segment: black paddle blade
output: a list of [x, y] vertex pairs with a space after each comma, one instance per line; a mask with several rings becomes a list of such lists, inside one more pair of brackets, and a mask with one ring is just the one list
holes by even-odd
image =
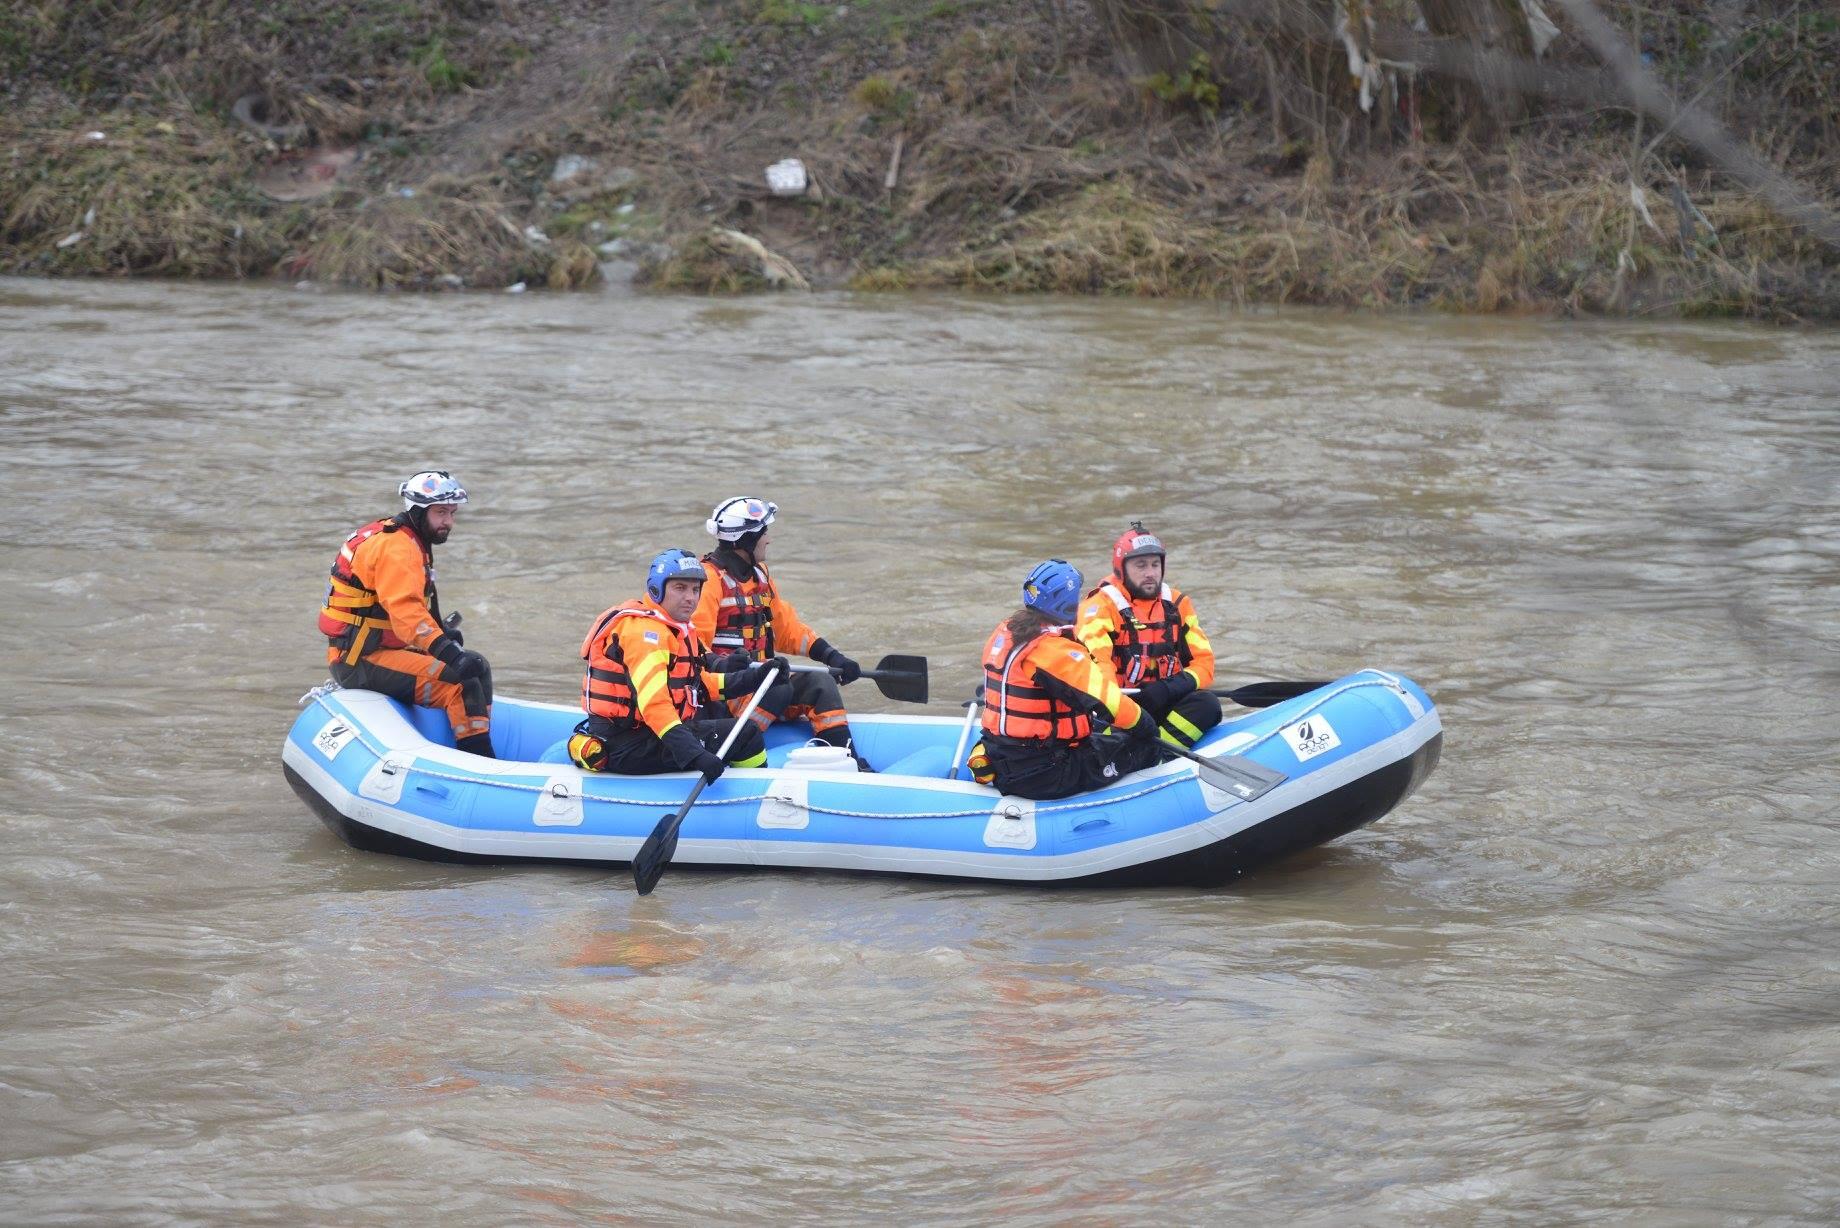
[[873, 677], [883, 696], [898, 701], [925, 704], [929, 699], [928, 662], [925, 656], [892, 654], [883, 657], [874, 670], [866, 672], [866, 676]]
[[1229, 690], [1216, 690], [1214, 693], [1250, 709], [1267, 707], [1330, 685], [1331, 680], [1316, 680], [1298, 681], [1276, 680], [1259, 682]]
[[674, 854], [684, 811], [664, 816], [633, 859], [632, 866], [634, 882], [637, 893], [642, 896], [651, 893]]

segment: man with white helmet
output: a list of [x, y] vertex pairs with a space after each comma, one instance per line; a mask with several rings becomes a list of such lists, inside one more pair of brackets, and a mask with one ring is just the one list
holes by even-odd
[[805, 655], [827, 667], [829, 672], [797, 673], [771, 687], [762, 697], [751, 719], [764, 731], [777, 719], [807, 717], [818, 740], [850, 749], [863, 771], [873, 769], [854, 749], [839, 685], [853, 682], [863, 674], [860, 666], [805, 625], [793, 605], [780, 594], [765, 563], [777, 505], [751, 496], [737, 496], [718, 503], [704, 527], [719, 543], [703, 560], [710, 582], [706, 584], [692, 620], [697, 632], [717, 653], [737, 654], [747, 662], [760, 663], [782, 653]]
[[342, 686], [382, 692], [406, 704], [445, 709], [458, 749], [493, 758], [489, 733], [492, 684], [490, 666], [481, 654], [464, 648], [459, 630], [440, 616], [431, 548], [446, 541], [467, 493], [447, 471], [424, 471], [399, 484], [404, 511], [361, 527], [346, 539], [331, 567], [329, 590], [319, 617], [319, 628], [328, 640], [327, 661], [334, 679]]

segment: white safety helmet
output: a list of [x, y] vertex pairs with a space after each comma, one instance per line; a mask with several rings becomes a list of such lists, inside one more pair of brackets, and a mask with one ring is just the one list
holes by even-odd
[[460, 505], [469, 502], [465, 490], [448, 471], [425, 471], [416, 474], [400, 484], [399, 489], [406, 510], [441, 505]]
[[749, 535], [763, 530], [774, 521], [778, 509], [774, 503], [747, 496], [736, 496], [719, 503], [706, 523], [706, 530], [722, 542], [736, 542]]

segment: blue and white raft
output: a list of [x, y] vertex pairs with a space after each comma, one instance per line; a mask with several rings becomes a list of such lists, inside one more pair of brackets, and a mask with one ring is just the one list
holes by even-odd
[[[961, 878], [1025, 884], [1214, 885], [1377, 820], [1410, 795], [1435, 766], [1443, 739], [1438, 713], [1424, 690], [1403, 677], [1370, 668], [1272, 707], [1224, 721], [1195, 748], [1202, 756], [1236, 755], [1284, 775], [1283, 782], [1249, 802], [1198, 778], [1194, 764], [1178, 759], [1121, 778], [1102, 790], [1052, 802], [1014, 798], [964, 779], [946, 779], [963, 720], [948, 717], [851, 714], [857, 747], [879, 771], [839, 770], [821, 747], [802, 748], [810, 730], [793, 722], [768, 731], [768, 767], [730, 770], [702, 793], [684, 822], [673, 864], [731, 868], [792, 867]], [[331, 828], [356, 848], [442, 861], [628, 863], [660, 819], [680, 804], [696, 778], [691, 772], [632, 777], [582, 772], [566, 760], [564, 741], [582, 714], [573, 707], [497, 698], [491, 730], [497, 761], [455, 750], [442, 711], [406, 708], [379, 693], [321, 688], [310, 694], [282, 749], [287, 780]]]

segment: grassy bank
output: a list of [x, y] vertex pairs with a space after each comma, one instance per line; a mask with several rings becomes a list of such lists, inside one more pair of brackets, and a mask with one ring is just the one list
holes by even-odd
[[[814, 284], [1155, 295], [1339, 306], [1840, 318], [1840, 258], [1681, 149], [1613, 112], [1543, 109], [1487, 134], [1453, 128], [1427, 104], [1305, 130], [1274, 120], [1267, 86], [1226, 55], [1172, 74], [1136, 72], [1081, 3], [882, 0], [826, 5], [740, 0], [675, 5], [286, 0], [274, 7], [89, 2], [31, 4], [0, 16], [0, 59], [9, 71], [0, 134], [0, 269], [37, 274], [275, 277], [377, 287], [579, 286], [594, 281], [600, 259], [635, 259], [656, 286], [730, 292], [782, 280], [732, 234], [755, 238]], [[1721, 78], [1724, 110], [1830, 203], [1840, 192], [1840, 137], [1819, 91], [1840, 36], [1796, 9], [1795, 24], [1759, 38]], [[1637, 13], [1653, 57], [1684, 86], [1708, 69], [1689, 7]], [[790, 155], [805, 162], [813, 189], [794, 199], [768, 193], [762, 168]]]

